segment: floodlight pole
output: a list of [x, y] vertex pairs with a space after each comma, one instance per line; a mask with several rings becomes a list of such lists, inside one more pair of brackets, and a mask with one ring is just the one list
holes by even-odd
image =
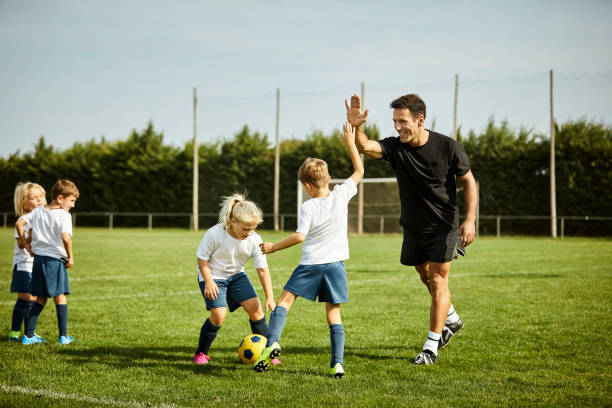
[[199, 171], [199, 152], [197, 134], [197, 90], [194, 86], [193, 97], [193, 195], [192, 218], [192, 227], [193, 231], [198, 231], [199, 223], [198, 215], [199, 215], [198, 201]]
[[[363, 235], [363, 224], [364, 192], [364, 183], [359, 183], [358, 188], [358, 220], [357, 231], [359, 235]], [[362, 112], [365, 108], [365, 95], [364, 97], [365, 87], [363, 80], [361, 83], [361, 106]], [[365, 163], [365, 157], [363, 153], [360, 155], [360, 159], [364, 165]], [[365, 127], [365, 122], [363, 126]]]
[[276, 125], [275, 129], [276, 135], [275, 157], [274, 164], [274, 201], [273, 205], [274, 219], [274, 231], [278, 232], [280, 230], [279, 225], [279, 201], [280, 179], [280, 145], [279, 122], [280, 98], [280, 88], [277, 88], [276, 97]]
[[453, 125], [453, 129], [452, 138], [457, 141], [457, 117], [458, 95], [458, 91], [459, 83], [458, 74], [456, 74], [455, 78], [454, 99], [454, 112]]
[[550, 130], [551, 134], [550, 157], [550, 183], [551, 227], [551, 234], [553, 238], [557, 238], [557, 225], [556, 202], [556, 184], [555, 161], [555, 127], [553, 97], [553, 70], [550, 70]]

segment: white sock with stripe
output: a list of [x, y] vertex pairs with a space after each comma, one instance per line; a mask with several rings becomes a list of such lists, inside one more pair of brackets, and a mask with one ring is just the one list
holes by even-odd
[[437, 333], [430, 331], [429, 330], [428, 338], [424, 344], [423, 349], [424, 350], [428, 350], [432, 352], [436, 355], [438, 354], [438, 347], [439, 341], [441, 337], [441, 333]]
[[446, 324], [451, 324], [455, 323], [459, 320], [459, 316], [456, 312], [452, 304], [451, 303], [449, 310], [446, 321]]

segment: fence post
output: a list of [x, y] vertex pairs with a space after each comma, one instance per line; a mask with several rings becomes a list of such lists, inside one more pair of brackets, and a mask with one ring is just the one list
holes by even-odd
[[383, 235], [384, 233], [384, 217], [382, 214], [380, 217], [380, 235]]
[[112, 230], [114, 226], [114, 218], [113, 213], [109, 213], [109, 230]]
[[76, 226], [76, 220], [77, 216], [75, 212], [73, 215], [72, 213], [72, 227], [75, 228]]
[[6, 211], [3, 215], [3, 227], [6, 228], [7, 228], [7, 215]]
[[148, 229], [151, 230], [152, 230], [152, 215], [150, 212], [148, 215]]
[[499, 215], [497, 215], [496, 220], [496, 226], [497, 234], [497, 238], [500, 238], [500, 226], [501, 216]]
[[285, 217], [284, 214], [281, 214], [280, 217], [280, 231], [283, 232], [284, 232]]
[[561, 228], [560, 226], [561, 232], [561, 237], [563, 240], [564, 236], [564, 217], [561, 217]]

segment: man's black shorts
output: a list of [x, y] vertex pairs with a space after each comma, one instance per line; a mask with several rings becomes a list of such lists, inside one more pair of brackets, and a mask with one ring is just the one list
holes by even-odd
[[403, 240], [401, 256], [401, 264], [409, 266], [419, 265], [428, 261], [440, 263], [450, 262], [453, 258], [455, 247], [458, 240], [458, 230], [454, 229], [449, 232], [420, 232], [410, 231], [404, 228], [403, 231]]

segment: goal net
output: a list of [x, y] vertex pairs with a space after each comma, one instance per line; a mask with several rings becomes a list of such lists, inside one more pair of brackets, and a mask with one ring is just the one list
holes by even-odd
[[[363, 178], [358, 186], [358, 194], [349, 201], [348, 222], [349, 233], [401, 233], [403, 228], [399, 225], [400, 209], [400, 202], [396, 178]], [[302, 203], [311, 198], [298, 180], [297, 185], [297, 217], [299, 213]], [[346, 181], [343, 179], [331, 179], [330, 190], [336, 185]]]

